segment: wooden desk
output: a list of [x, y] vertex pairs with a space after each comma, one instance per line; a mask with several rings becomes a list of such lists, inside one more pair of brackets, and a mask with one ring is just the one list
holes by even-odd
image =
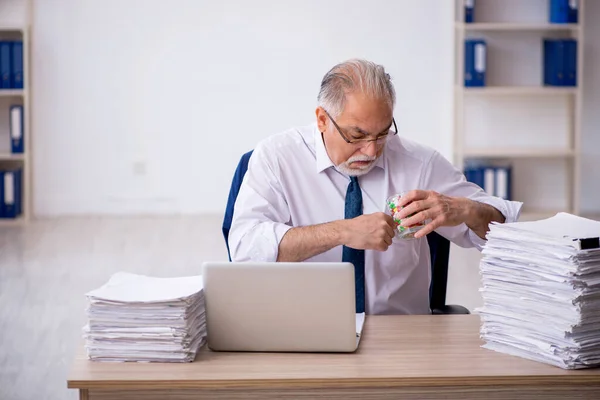
[[283, 398], [404, 399], [521, 399], [539, 398], [548, 399], [600, 399], [600, 369], [571, 371], [490, 351], [480, 347], [479, 318], [475, 315], [430, 316], [367, 316], [359, 350], [351, 354], [217, 353], [204, 348], [193, 363], [181, 364], [102, 363], [88, 361], [82, 349], [76, 359], [68, 381], [68, 387], [79, 389], [81, 399], [101, 400], [116, 399], [143, 399], [147, 400], [170, 399], [279, 399]]

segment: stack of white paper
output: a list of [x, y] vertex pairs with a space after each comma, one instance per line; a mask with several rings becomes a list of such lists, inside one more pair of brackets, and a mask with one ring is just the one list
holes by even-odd
[[586, 368], [600, 365], [600, 273], [600, 250], [597, 245], [600, 234], [600, 222], [590, 220], [564, 213], [559, 213], [553, 217], [539, 221], [502, 224], [492, 224], [484, 247], [480, 270], [483, 285], [481, 290], [484, 304], [478, 311], [482, 319], [481, 334], [485, 348], [570, 369]]
[[90, 304], [87, 309], [88, 323], [83, 329], [86, 349], [89, 358], [93, 360], [106, 361], [174, 362], [188, 362], [193, 361], [199, 348], [205, 343], [206, 335], [203, 289], [201, 276], [174, 278], [156, 278], [120, 272], [113, 275], [105, 285], [86, 294]]

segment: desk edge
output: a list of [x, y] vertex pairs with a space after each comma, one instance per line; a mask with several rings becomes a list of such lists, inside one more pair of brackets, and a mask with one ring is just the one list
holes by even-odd
[[435, 387], [468, 386], [533, 386], [537, 385], [560, 386], [576, 384], [593, 384], [600, 385], [600, 375], [592, 374], [585, 375], [555, 376], [532, 376], [526, 375], [506, 377], [443, 377], [379, 378], [348, 379], [344, 378], [322, 379], [265, 379], [255, 380], [251, 379], [237, 380], [168, 380], [161, 381], [151, 380], [144, 381], [138, 380], [83, 380], [71, 379], [67, 380], [67, 388], [72, 389], [211, 389], [231, 389], [238, 388], [261, 389], [284, 388], [321, 388], [410, 387], [426, 386]]

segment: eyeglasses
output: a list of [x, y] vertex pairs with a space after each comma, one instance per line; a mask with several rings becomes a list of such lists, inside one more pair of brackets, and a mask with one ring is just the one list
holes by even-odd
[[398, 133], [398, 132], [394, 117], [392, 120], [392, 124], [395, 130], [388, 129], [388, 133], [379, 136], [375, 138], [367, 138], [365, 137], [361, 138], [353, 137], [349, 140], [344, 134], [333, 118], [331, 116], [326, 110], [324, 110], [326, 114], [332, 122], [341, 136], [347, 143], [355, 145], [366, 145], [371, 142], [375, 142], [378, 146], [385, 144], [388, 138], [392, 137]]

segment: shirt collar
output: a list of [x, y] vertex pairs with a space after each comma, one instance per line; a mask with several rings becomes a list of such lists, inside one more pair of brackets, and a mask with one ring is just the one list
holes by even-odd
[[[319, 130], [317, 125], [315, 123], [314, 133], [314, 137], [316, 156], [316, 172], [320, 173], [330, 167], [335, 167], [328, 155], [323, 141], [322, 134]], [[382, 155], [377, 159], [374, 166], [379, 168], [384, 169], [384, 158], [386, 151], [385, 147]]]

